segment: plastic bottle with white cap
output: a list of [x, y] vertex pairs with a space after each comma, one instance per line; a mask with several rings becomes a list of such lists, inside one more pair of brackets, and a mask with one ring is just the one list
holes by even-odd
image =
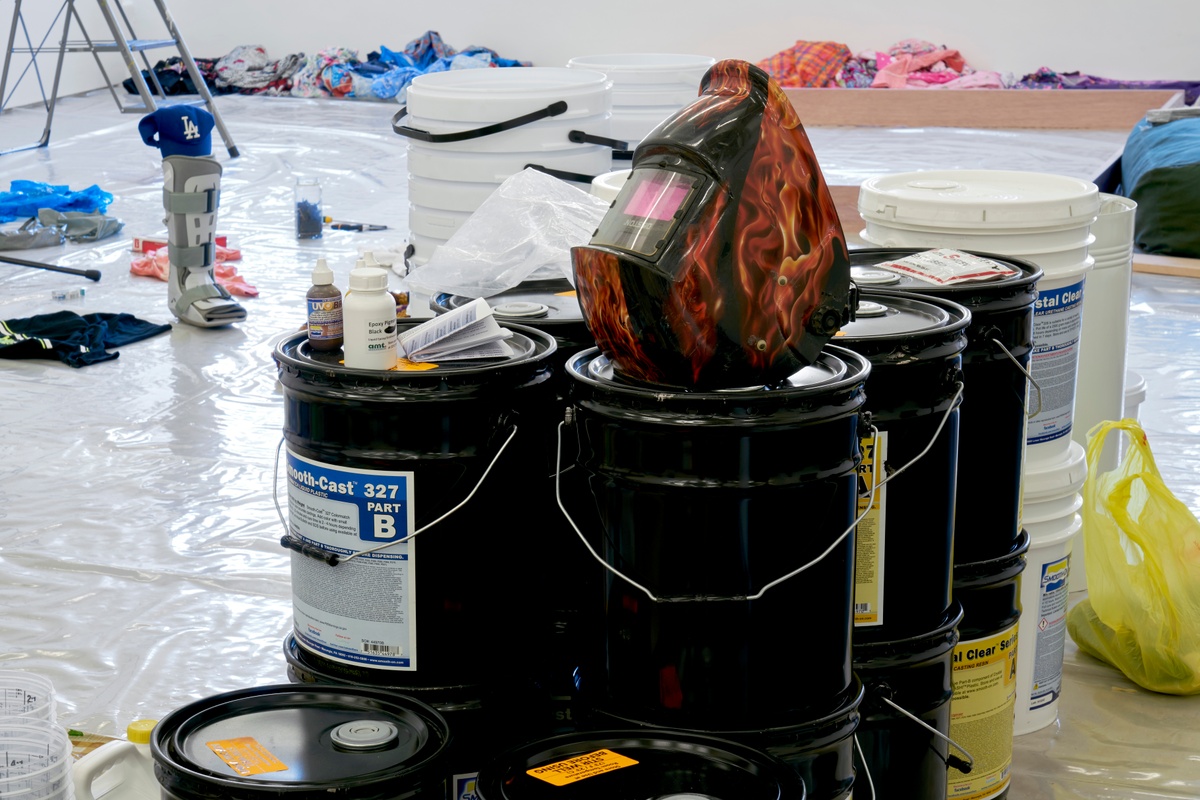
[[397, 359], [397, 337], [396, 299], [388, 290], [389, 273], [383, 268], [366, 266], [360, 258], [349, 276], [349, 290], [343, 301], [343, 340], [344, 367], [373, 370], [389, 370], [396, 366]]
[[77, 760], [72, 767], [72, 778], [75, 800], [160, 800], [162, 792], [154, 773], [154, 763], [150, 750], [150, 738], [157, 720], [136, 720], [127, 726], [126, 739], [113, 739]]

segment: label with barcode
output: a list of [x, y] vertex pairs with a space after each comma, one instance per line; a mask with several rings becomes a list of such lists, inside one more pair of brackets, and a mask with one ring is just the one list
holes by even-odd
[[377, 642], [369, 642], [363, 641], [361, 652], [374, 655], [400, 655], [402, 651], [401, 646], [388, 645]]

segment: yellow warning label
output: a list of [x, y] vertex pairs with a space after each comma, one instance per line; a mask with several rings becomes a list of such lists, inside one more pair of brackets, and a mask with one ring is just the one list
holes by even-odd
[[[869, 492], [858, 497], [856, 517], [860, 517], [856, 527], [854, 621], [855, 626], [875, 626], [883, 624], [883, 615], [886, 485], [875, 487], [873, 499], [869, 493], [877, 478], [882, 482], [884, 465], [887, 457], [887, 432], [879, 432], [876, 437], [861, 438], [862, 459], [858, 467], [861, 488]], [[872, 502], [868, 509], [868, 498]]]
[[561, 292], [555, 293], [555, 296], [570, 297], [576, 297], [578, 292], [574, 289]]
[[556, 786], [565, 786], [582, 780], [630, 766], [637, 765], [637, 761], [607, 749], [601, 749], [590, 753], [527, 770], [527, 774]]
[[1009, 785], [1012, 756], [1016, 691], [1017, 628], [1015, 624], [997, 634], [980, 639], [959, 642], [952, 655], [952, 690], [949, 737], [974, 757], [974, 766], [968, 775], [950, 766], [947, 800], [984, 800], [995, 796]]
[[233, 739], [214, 741], [205, 744], [224, 762], [238, 774], [245, 777], [272, 772], [285, 771], [289, 768], [252, 737], [241, 737]]
[[430, 362], [419, 362], [410, 360], [406, 358], [398, 358], [394, 369], [397, 371], [423, 371], [437, 368], [438, 364]]

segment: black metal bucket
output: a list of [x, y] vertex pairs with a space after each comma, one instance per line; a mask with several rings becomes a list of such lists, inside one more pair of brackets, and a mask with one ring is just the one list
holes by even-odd
[[806, 800], [805, 785], [791, 769], [764, 753], [730, 741], [672, 730], [624, 730], [584, 733], [555, 737], [515, 748], [483, 766], [476, 788], [478, 800], [600, 800], [655, 798], [685, 800]]
[[[307, 669], [346, 682], [441, 693], [453, 686], [457, 702], [477, 700], [498, 690], [519, 694], [544, 677], [530, 672], [528, 658], [538, 657], [553, 626], [551, 603], [537, 579], [558, 569], [555, 551], [575, 544], [537, 522], [551, 507], [529, 509], [529, 520], [515, 529], [498, 515], [527, 491], [532, 477], [545, 479], [543, 417], [556, 403], [552, 382], [556, 344], [548, 333], [509, 324], [516, 355], [506, 360], [458, 362], [429, 369], [385, 372], [345, 369], [335, 358], [309, 351], [302, 335], [283, 340], [274, 351], [284, 395], [289, 530], [283, 542], [293, 550], [294, 638]], [[432, 524], [411, 542], [400, 541]]]
[[[658, 727], [713, 731], [757, 729], [819, 718], [842, 706], [853, 693], [850, 647], [858, 423], [870, 362], [849, 350], [829, 346], [818, 360], [781, 385], [705, 392], [632, 382], [615, 374], [608, 359], [593, 348], [571, 360], [573, 422], [580, 452], [574, 470], [563, 478], [575, 482], [568, 511], [594, 552], [605, 582], [603, 673], [593, 682], [589, 706]], [[779, 642], [790, 637], [811, 644], [803, 659]]]
[[964, 306], [938, 297], [862, 290], [855, 321], [844, 326], [837, 343], [866, 357], [872, 362], [865, 407], [878, 434], [863, 432], [864, 459], [858, 471], [874, 495], [859, 499], [860, 519], [856, 531], [855, 649], [860, 643], [898, 641], [933, 629], [944, 619], [951, 602], [957, 469], [959, 453], [959, 407], [963, 388], [962, 357], [972, 313]]
[[952, 688], [950, 738], [975, 755], [975, 763], [969, 775], [950, 767], [947, 798], [1002, 798], [1007, 796], [1010, 780], [1017, 682], [1016, 673], [1018, 623], [1021, 615], [1020, 581], [1031, 540], [1024, 529], [1008, 553], [987, 561], [955, 565], [953, 593], [963, 607], [963, 619], [959, 626], [960, 639], [954, 650]]
[[286, 683], [234, 691], [199, 700], [168, 713], [154, 728], [150, 745], [156, 773], [165, 800], [324, 800], [334, 794], [352, 800], [445, 800], [449, 774], [446, 754], [451, 737], [445, 721], [433, 708], [412, 698], [363, 687], [296, 687]]
[[[964, 764], [962, 754], [952, 751], [944, 737], [949, 737], [952, 655], [959, 638], [957, 627], [963, 616], [961, 607], [956, 601], [937, 627], [923, 634], [902, 640], [854, 645], [854, 669], [864, 683], [865, 694], [857, 736], [865, 767], [870, 774], [876, 800], [946, 800], [948, 763]], [[927, 728], [910, 718], [907, 713], [920, 720]]]
[[1028, 372], [1032, 356], [1034, 307], [1041, 270], [1029, 261], [985, 253], [972, 253], [1018, 270], [1018, 275], [985, 282], [938, 285], [870, 267], [923, 252], [921, 248], [865, 248], [850, 251], [852, 278], [859, 287], [925, 295], [947, 299], [968, 308], [972, 316], [962, 357], [964, 390], [959, 419], [959, 451], [955, 522], [955, 564], [984, 561], [1007, 554], [1020, 536], [1021, 495], [1027, 422], [1027, 399], [1036, 403], [1037, 393], [1029, 394]]

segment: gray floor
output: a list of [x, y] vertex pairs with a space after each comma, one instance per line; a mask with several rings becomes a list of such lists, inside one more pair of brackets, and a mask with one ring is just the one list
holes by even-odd
[[[135, 717], [157, 717], [189, 701], [226, 690], [286, 681], [282, 644], [292, 625], [288, 554], [278, 546], [281, 524], [272, 495], [283, 415], [271, 352], [276, 339], [300, 328], [309, 273], [317, 256], [327, 257], [341, 285], [361, 250], [401, 250], [406, 227], [405, 146], [389, 127], [394, 105], [228, 96], [219, 102], [243, 156], [230, 162], [217, 139], [213, 148], [225, 166], [220, 229], [244, 255], [236, 268], [260, 293], [242, 301], [249, 315], [245, 323], [214, 331], [176, 324], [168, 334], [123, 347], [117, 360], [76, 370], [52, 361], [0, 362], [0, 668], [34, 671], [54, 681], [61, 722], [93, 733], [118, 734]], [[126, 222], [122, 234], [98, 244], [26, 251], [18, 256], [103, 272], [97, 281], [0, 263], [0, 320], [53, 312], [126, 312], [153, 322], [171, 322], [163, 282], [130, 274], [129, 237], [162, 234], [160, 155], [136, 136], [137, 117], [120, 117], [106, 92], [61, 102], [50, 148], [0, 156], [0, 176], [81, 187], [96, 183], [117, 197], [108, 212]], [[1144, 691], [1068, 644], [1059, 722], [1015, 741], [1012, 796], [1018, 798], [1200, 798], [1200, 699], [1162, 696]], [[1127, 365], [1147, 379], [1147, 396], [1139, 412], [1169, 487], [1195, 512], [1200, 510], [1200, 485], [1193, 465], [1200, 450], [1200, 285], [1187, 278], [1134, 276]], [[989, 135], [987, 151], [956, 145], [970, 133], [949, 137], [930, 129], [934, 142], [954, 138], [956, 153], [972, 153], [976, 163], [935, 165], [1035, 169], [1028, 157], [1066, 172], [1085, 171], [1111, 154], [1113, 137], [1095, 137], [1064, 148], [1062, 131], [1041, 150], [1026, 137]], [[328, 214], [391, 226], [372, 235], [331, 231], [320, 241], [297, 243], [292, 234], [292, 185], [297, 174], [320, 177]], [[819, 157], [833, 175], [871, 168], [862, 131], [810, 131]], [[5, 147], [21, 122], [40, 132], [35, 112], [0, 119]], [[890, 141], [897, 170], [934, 162], [904, 162], [904, 145]], [[54, 291], [87, 289], [82, 300], [54, 300]]]

